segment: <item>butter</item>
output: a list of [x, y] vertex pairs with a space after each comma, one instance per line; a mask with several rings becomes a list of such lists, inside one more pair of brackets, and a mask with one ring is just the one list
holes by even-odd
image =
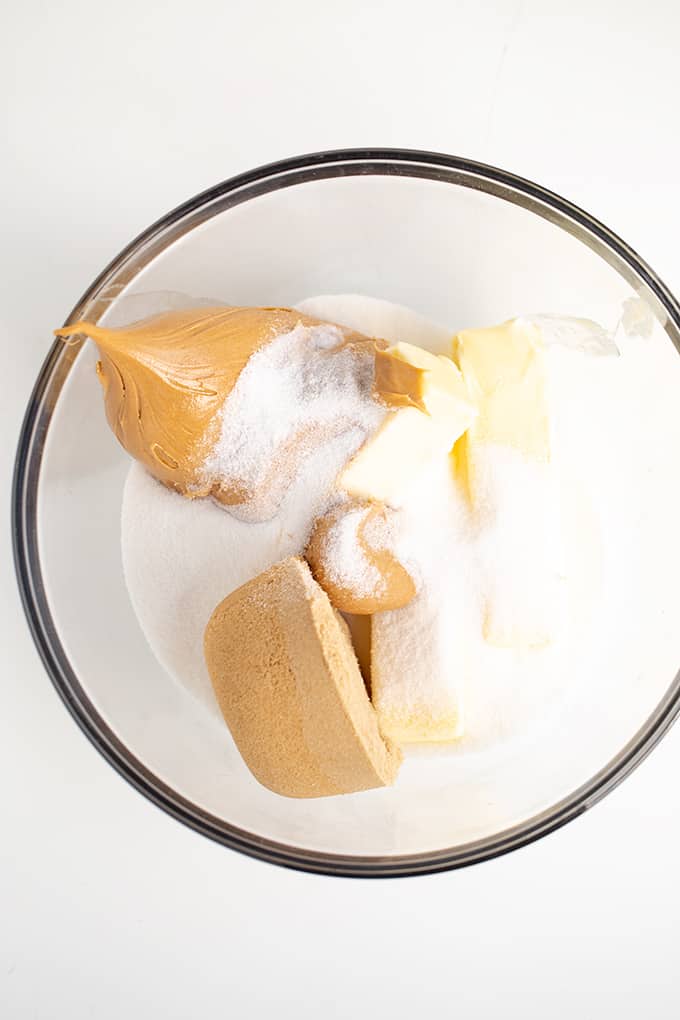
[[551, 460], [549, 405], [540, 327], [525, 319], [515, 319], [494, 327], [460, 332], [453, 340], [454, 355], [479, 409], [478, 417], [454, 449], [454, 472], [465, 485], [480, 527], [480, 566], [485, 579], [483, 632], [486, 640], [496, 646], [523, 649], [547, 646], [555, 639], [561, 611], [559, 509]]
[[453, 354], [471, 394], [477, 403], [480, 412], [465, 438], [470, 443], [488, 442], [513, 447], [530, 459], [548, 462], [550, 455], [550, 436], [545, 373], [540, 329], [528, 320], [515, 319], [494, 327], [461, 331], [453, 340]]
[[446, 402], [458, 396], [465, 400], [467, 395], [460, 373], [455, 364], [446, 356], [434, 354], [410, 343], [401, 342], [376, 352], [374, 390], [386, 404], [397, 406], [413, 406], [428, 414], [446, 414]]
[[425, 703], [415, 705], [405, 704], [403, 708], [393, 708], [378, 699], [376, 703], [381, 733], [397, 745], [437, 743], [450, 743], [461, 737], [464, 732], [463, 717], [459, 703], [453, 699], [441, 709], [435, 710]]
[[368, 439], [340, 475], [339, 486], [350, 495], [362, 499], [373, 499], [397, 506], [407, 490], [423, 469], [434, 457], [448, 454], [456, 441], [474, 419], [476, 410], [460, 371], [448, 357], [434, 355], [412, 344], [400, 343], [376, 352], [374, 393], [391, 408], [380, 426]]
[[464, 733], [464, 687], [470, 674], [465, 627], [455, 602], [447, 592], [438, 592], [425, 585], [412, 602], [399, 610], [375, 614], [371, 619], [371, 698], [378, 715], [381, 733], [398, 744], [451, 742]]

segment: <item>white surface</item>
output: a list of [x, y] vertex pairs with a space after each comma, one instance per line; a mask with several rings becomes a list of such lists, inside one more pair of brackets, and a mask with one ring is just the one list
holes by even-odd
[[[67, 0], [50, 8], [29, 2], [5, 17], [0, 78], [4, 97], [3, 262], [0, 326], [5, 357], [3, 480], [8, 481], [20, 417], [55, 323], [60, 322], [89, 281], [129, 238], [177, 202], [224, 177], [267, 160], [324, 147], [371, 144], [433, 148], [481, 158], [537, 180], [592, 210], [643, 254], [675, 290], [680, 289], [676, 187], [679, 143], [673, 132], [680, 75], [675, 52], [680, 16], [674, 2], [476, 3], [347, 3], [332, 9], [317, 3], [227, 5], [220, 3], [94, 6]], [[2, 562], [4, 697], [0, 719], [3, 821], [0, 845], [0, 1014], [4, 1018], [201, 1016], [408, 1017], [441, 1010], [467, 1018], [671, 1017], [677, 1013], [674, 968], [677, 955], [680, 729], [676, 728], [628, 781], [586, 817], [519, 853], [461, 872], [415, 880], [360, 882], [289, 873], [237, 856], [184, 829], [128, 788], [79, 733], [49, 685], [22, 621], [5, 534]]]

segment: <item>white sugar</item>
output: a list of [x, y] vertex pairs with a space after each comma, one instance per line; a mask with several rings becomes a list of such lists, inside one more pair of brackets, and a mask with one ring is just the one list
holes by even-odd
[[559, 453], [553, 456], [553, 463], [547, 464], [526, 458], [518, 450], [490, 443], [477, 444], [475, 451], [475, 515], [477, 527], [474, 541], [481, 585], [485, 593], [483, 609], [483, 632], [489, 643], [502, 647], [538, 647], [549, 644], [556, 639], [563, 623], [565, 587], [562, 533], [563, 529], [558, 492]]
[[432, 718], [455, 711], [462, 715], [463, 691], [469, 668], [469, 636], [476, 625], [477, 582], [470, 542], [472, 533], [464, 495], [455, 483], [447, 459], [434, 461], [426, 468], [418, 487], [397, 513], [395, 545], [398, 557], [408, 566], [418, 585], [416, 598], [402, 609], [375, 614], [372, 624], [373, 660], [380, 675], [379, 696], [380, 708], [386, 712], [427, 710]]
[[337, 586], [351, 591], [358, 596], [379, 595], [384, 588], [381, 573], [368, 557], [360, 540], [360, 528], [365, 516], [365, 509], [360, 507], [350, 509], [336, 520], [328, 533], [324, 542], [324, 565], [328, 578]]
[[277, 513], [284, 495], [301, 468], [306, 457], [327, 447], [334, 437], [352, 430], [356, 440], [350, 453], [355, 451], [369, 432], [375, 430], [385, 414], [385, 408], [372, 398], [373, 368], [373, 350], [343, 344], [343, 334], [337, 327], [324, 325], [308, 327], [299, 325], [291, 331], [278, 337], [251, 356], [241, 373], [220, 414], [221, 432], [215, 448], [204, 464], [204, 480], [217, 481], [225, 488], [245, 493], [243, 501], [229, 511], [245, 520], [267, 520]]
[[324, 540], [323, 555], [325, 571], [329, 579], [337, 586], [351, 591], [358, 596], [379, 596], [385, 592], [385, 581], [381, 572], [370, 557], [370, 551], [379, 552], [391, 548], [395, 540], [394, 530], [390, 525], [392, 518], [389, 514], [370, 514], [367, 506], [350, 506], [334, 521]]
[[391, 549], [396, 541], [395, 514], [386, 509], [385, 513], [368, 514], [362, 530], [362, 538], [369, 548], [376, 551]]

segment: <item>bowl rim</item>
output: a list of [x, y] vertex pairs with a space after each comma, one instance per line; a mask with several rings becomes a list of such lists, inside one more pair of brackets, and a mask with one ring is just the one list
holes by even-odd
[[[131, 753], [93, 706], [70, 665], [49, 608], [41, 573], [37, 527], [37, 494], [44, 441], [51, 414], [78, 350], [57, 339], [45, 359], [28, 402], [18, 442], [12, 489], [12, 529], [14, 561], [20, 596], [32, 638], [54, 687], [80, 728], [109, 763], [138, 791], [174, 818], [203, 835], [251, 857], [296, 870], [345, 877], [401, 877], [451, 870], [494, 858], [539, 839], [582, 814], [610, 792], [635, 769], [668, 730], [680, 712], [680, 670], [651, 715], [620, 752], [592, 778], [556, 804], [520, 824], [488, 838], [440, 850], [392, 856], [348, 855], [297, 848], [245, 831], [203, 810], [168, 786]], [[310, 153], [264, 165], [228, 179], [194, 196], [156, 221], [126, 246], [94, 280], [65, 321], [65, 326], [88, 314], [102, 314], [113, 288], [123, 287], [157, 254], [188, 231], [218, 213], [264, 193], [307, 181], [362, 174], [407, 176], [445, 181], [477, 189], [522, 206], [568, 231], [599, 254], [639, 291], [641, 287], [665, 319], [664, 328], [680, 353], [680, 305], [667, 286], [630, 246], [584, 210], [536, 183], [490, 165], [442, 153], [393, 148], [353, 148]]]

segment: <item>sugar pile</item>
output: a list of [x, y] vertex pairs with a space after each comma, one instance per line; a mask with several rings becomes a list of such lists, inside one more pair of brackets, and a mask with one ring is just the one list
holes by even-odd
[[375, 564], [369, 559], [365, 545], [374, 550], [386, 549], [389, 545], [389, 537], [381, 520], [366, 523], [366, 507], [354, 506], [339, 515], [329, 530], [324, 542], [323, 553], [326, 573], [330, 581], [338, 587], [350, 590], [360, 596], [381, 595], [384, 591], [384, 579]]
[[446, 459], [437, 459], [428, 466], [424, 475], [398, 513], [395, 542], [396, 555], [414, 577], [418, 590], [414, 600], [401, 609], [375, 614], [372, 621], [372, 661], [379, 665], [380, 681], [373, 694], [379, 696], [379, 711], [395, 719], [428, 717], [432, 723], [447, 717], [459, 718], [458, 730], [462, 724], [465, 681], [472, 668], [469, 655], [469, 635], [479, 627], [475, 612], [479, 601], [477, 576], [470, 551], [473, 531], [466, 501], [455, 481]]
[[354, 437], [351, 453], [358, 448], [369, 433], [375, 430], [384, 416], [386, 409], [372, 398], [373, 348], [344, 344], [342, 331], [331, 325], [305, 327], [300, 324], [288, 333], [281, 335], [252, 355], [242, 371], [220, 414], [220, 437], [203, 467], [204, 481], [209, 484], [219, 481], [221, 487], [236, 494], [236, 501], [231, 501], [230, 512], [244, 520], [260, 521], [270, 519], [278, 512], [283, 498], [306, 458], [322, 451], [333, 437], [351, 430]]
[[482, 611], [484, 636], [491, 644], [502, 647], [541, 647], [554, 641], [563, 624], [565, 575], [562, 535], [563, 531], [558, 485], [559, 450], [553, 450], [553, 465], [528, 459], [515, 449], [485, 442], [475, 452], [475, 528], [474, 541], [484, 599]]

